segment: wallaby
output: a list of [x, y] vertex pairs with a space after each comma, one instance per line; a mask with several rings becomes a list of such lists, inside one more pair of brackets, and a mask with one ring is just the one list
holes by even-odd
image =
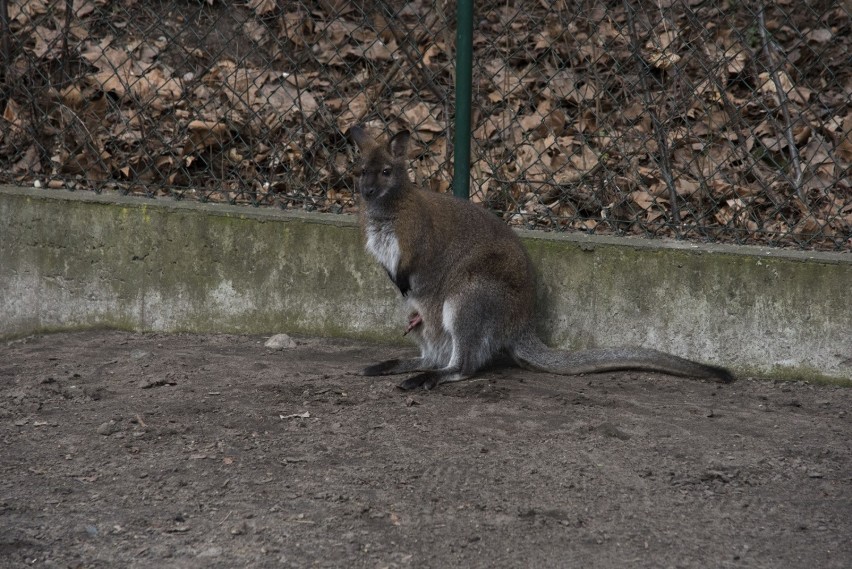
[[410, 311], [406, 333], [413, 333], [422, 354], [417, 358], [385, 361], [368, 367], [362, 373], [369, 376], [419, 372], [398, 385], [405, 390], [421, 387], [429, 390], [441, 383], [469, 378], [500, 354], [508, 354], [518, 365], [530, 369], [567, 375], [634, 369], [731, 382], [735, 379], [727, 369], [698, 363], [651, 349], [622, 347], [570, 352], [548, 348], [534, 333], [535, 286], [531, 261], [518, 236], [492, 212], [450, 195], [415, 188], [409, 179], [407, 151], [410, 135], [406, 130], [396, 134], [383, 146], [361, 127], [351, 127], [350, 132], [362, 156], [361, 172], [357, 184], [361, 199], [360, 218], [368, 252], [377, 259], [399, 289]]

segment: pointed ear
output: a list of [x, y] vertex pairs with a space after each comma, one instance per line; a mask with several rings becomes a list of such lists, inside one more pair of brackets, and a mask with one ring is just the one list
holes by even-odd
[[407, 157], [407, 152], [410, 135], [409, 131], [403, 130], [394, 135], [389, 142], [388, 147], [391, 155], [397, 158], [403, 158]]
[[375, 140], [369, 135], [365, 129], [359, 126], [352, 126], [349, 130], [349, 136], [356, 144], [361, 152], [365, 152], [366, 150], [375, 146], [376, 144]]

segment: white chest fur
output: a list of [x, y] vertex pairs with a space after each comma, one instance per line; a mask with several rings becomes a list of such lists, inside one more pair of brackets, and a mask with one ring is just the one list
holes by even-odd
[[390, 224], [375, 225], [371, 224], [367, 228], [366, 234], [367, 238], [366, 248], [390, 274], [395, 279], [400, 259], [400, 250], [398, 240]]

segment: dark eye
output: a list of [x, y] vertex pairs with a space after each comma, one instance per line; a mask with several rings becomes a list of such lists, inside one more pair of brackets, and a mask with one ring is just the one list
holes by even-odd
[[386, 177], [390, 176], [392, 171], [390, 167], [385, 167], [381, 172], [382, 175]]

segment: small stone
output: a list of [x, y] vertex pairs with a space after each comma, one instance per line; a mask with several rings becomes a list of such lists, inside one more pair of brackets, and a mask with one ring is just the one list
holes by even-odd
[[265, 343], [264, 346], [271, 349], [286, 349], [295, 348], [297, 344], [288, 334], [276, 334], [268, 339]]
[[97, 429], [97, 433], [104, 436], [109, 436], [119, 431], [120, 427], [116, 421], [110, 420], [99, 425]]
[[201, 552], [196, 556], [199, 558], [206, 558], [219, 557], [223, 551], [221, 547], [213, 546]]
[[144, 358], [150, 355], [150, 352], [149, 352], [142, 350], [136, 349], [138, 350], [133, 350], [130, 355], [130, 357], [134, 360], [139, 360]]
[[604, 422], [595, 429], [602, 434], [608, 437], [616, 438], [625, 441], [630, 439], [631, 435], [611, 423]]
[[247, 531], [247, 525], [243, 522], [231, 528], [230, 533], [233, 535], [244, 535]]

